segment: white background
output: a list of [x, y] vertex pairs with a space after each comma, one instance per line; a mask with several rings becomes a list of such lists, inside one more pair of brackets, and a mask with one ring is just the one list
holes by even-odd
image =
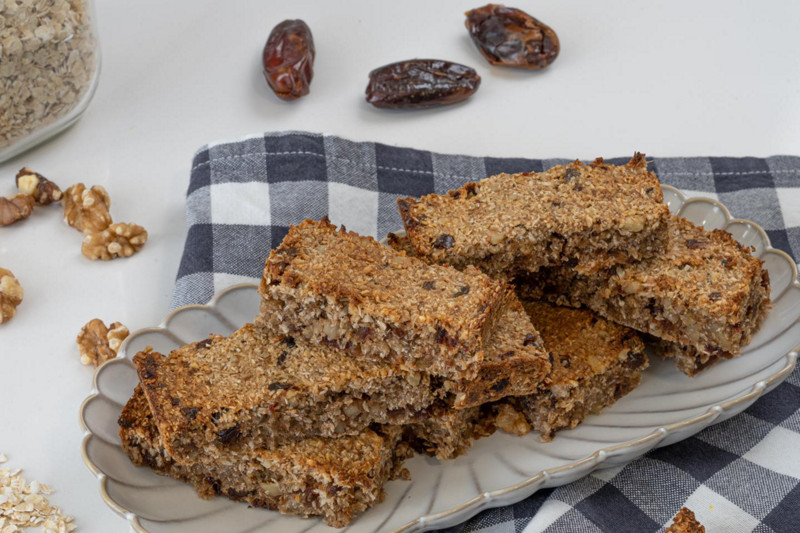
[[[444, 152], [499, 156], [592, 158], [630, 155], [636, 150], [659, 156], [800, 154], [800, 2], [671, 1], [545, 1], [514, 3], [555, 28], [563, 47], [557, 62], [543, 72], [512, 71], [489, 66], [473, 46], [463, 26], [463, 12], [480, 4], [454, 1], [347, 2], [156, 0], [129, 2], [102, 0], [96, 6], [103, 58], [102, 73], [96, 96], [82, 119], [63, 135], [0, 166], [0, 195], [13, 195], [15, 171], [27, 164], [65, 187], [78, 181], [104, 185], [110, 193], [114, 220], [138, 222], [149, 230], [150, 240], [140, 255], [107, 263], [87, 261], [80, 253], [81, 234], [63, 224], [59, 207], [40, 208], [23, 224], [0, 229], [0, 265], [16, 273], [25, 290], [25, 299], [13, 321], [0, 326], [0, 451], [9, 454], [10, 464], [54, 488], [53, 502], [75, 517], [81, 531], [124, 531], [127, 525], [102, 503], [95, 480], [81, 461], [77, 408], [90, 389], [92, 371], [80, 364], [74, 338], [83, 324], [94, 317], [123, 322], [133, 329], [157, 324], [168, 310], [185, 234], [184, 199], [193, 152], [207, 142], [271, 130], [307, 130]], [[464, 105], [418, 112], [390, 112], [373, 109], [363, 101], [368, 72], [379, 65], [415, 57], [441, 58], [472, 65], [484, 79], [478, 92]], [[311, 27], [318, 52], [310, 96], [288, 103], [275, 98], [261, 76], [260, 53], [271, 27], [285, 18], [303, 18]]]

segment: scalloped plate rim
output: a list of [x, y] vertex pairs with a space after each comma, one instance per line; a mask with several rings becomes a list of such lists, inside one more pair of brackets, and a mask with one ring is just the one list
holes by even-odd
[[[715, 423], [729, 410], [740, 407], [744, 409], [788, 377], [796, 365], [800, 343], [786, 353], [775, 359], [774, 364], [784, 360], [783, 366], [771, 375], [754, 383], [748, 390], [741, 391], [732, 397], [711, 406], [703, 412], [680, 421], [658, 427], [650, 433], [641, 437], [595, 450], [593, 453], [564, 465], [539, 471], [522, 481], [493, 491], [485, 491], [461, 504], [437, 513], [417, 517], [392, 531], [396, 532], [424, 531], [435, 527], [444, 527], [464, 521], [486, 509], [513, 504], [543, 488], [558, 485], [559, 474], [580, 472], [580, 477], [590, 474], [610, 458], [617, 458], [626, 463], [660, 446], [675, 432], [689, 430], [680, 441]], [[218, 316], [217, 303], [232, 292], [258, 288], [258, 282], [234, 284], [214, 294], [208, 304], [191, 304], [174, 309], [166, 315], [159, 325], [136, 330], [123, 342], [118, 355], [97, 368], [93, 377], [91, 391], [81, 404], [79, 411], [79, 423], [83, 433], [81, 451], [83, 460], [89, 470], [98, 480], [101, 497], [112, 510], [124, 518], [137, 533], [150, 533], [142, 525], [138, 516], [117, 502], [108, 492], [106, 475], [89, 457], [88, 447], [93, 435], [86, 422], [86, 408], [101, 395], [98, 385], [98, 377], [107, 366], [118, 364], [133, 365], [126, 355], [127, 347], [136, 337], [149, 333], [164, 333], [176, 315], [187, 310], [204, 310]], [[746, 224], [756, 229], [765, 244], [761, 257], [768, 253], [782, 256], [791, 268], [791, 282], [786, 288], [800, 288], [797, 263], [786, 252], [772, 247], [766, 231], [758, 224], [750, 220], [732, 217], [727, 207], [716, 199], [699, 196], [688, 198], [679, 189], [662, 184], [661, 188], [673, 194], [681, 201], [679, 211], [687, 205], [698, 203], [711, 204], [723, 213], [726, 228], [734, 223]], [[533, 487], [532, 493], [525, 490]], [[800, 323], [800, 318], [793, 323]]]

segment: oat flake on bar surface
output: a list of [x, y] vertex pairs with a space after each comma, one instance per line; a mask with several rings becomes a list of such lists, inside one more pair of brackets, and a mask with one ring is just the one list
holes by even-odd
[[45, 533], [67, 533], [75, 531], [76, 527], [71, 516], [63, 515], [58, 507], [52, 506], [45, 496], [53, 493], [45, 484], [34, 481], [29, 483], [20, 475], [21, 469], [11, 470], [3, 466], [7, 461], [7, 456], [0, 452], [0, 533], [12, 533], [25, 530], [29, 528], [37, 528]]

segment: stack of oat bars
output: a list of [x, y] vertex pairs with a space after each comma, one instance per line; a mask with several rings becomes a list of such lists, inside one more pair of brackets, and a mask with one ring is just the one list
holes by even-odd
[[466, 451], [472, 440], [500, 429], [522, 435], [534, 428], [545, 441], [636, 388], [647, 362], [640, 332], [656, 337], [663, 355], [676, 358], [679, 368], [690, 375], [720, 358], [737, 355], [768, 309], [768, 280], [760, 262], [725, 233], [704, 231], [668, 214], [658, 182], [639, 153], [625, 166], [574, 163], [541, 173], [498, 175], [446, 194], [399, 200], [406, 236], [389, 235], [389, 247], [323, 221], [306, 221], [294, 227], [267, 259], [260, 287], [261, 309], [255, 320], [227, 337], [215, 336], [175, 350], [167, 356], [148, 350], [133, 357], [141, 381], [119, 419], [123, 448], [134, 463], [192, 484], [203, 497], [222, 495], [257, 506], [305, 516], [321, 516], [331, 526], [342, 526], [383, 498], [385, 481], [407, 474], [401, 463], [415, 451], [448, 460]]

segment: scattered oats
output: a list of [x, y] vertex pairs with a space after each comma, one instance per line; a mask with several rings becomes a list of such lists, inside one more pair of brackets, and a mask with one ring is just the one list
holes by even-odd
[[[46, 532], [61, 533], [70, 533], [76, 529], [71, 516], [63, 515], [58, 507], [50, 505], [49, 501], [40, 494], [49, 494], [53, 492], [44, 484], [33, 480], [30, 484], [20, 475], [21, 469], [11, 470], [4, 468], [0, 470], [0, 533], [13, 533], [34, 527], [42, 527]], [[0, 465], [8, 460], [5, 454], [0, 453]]]

